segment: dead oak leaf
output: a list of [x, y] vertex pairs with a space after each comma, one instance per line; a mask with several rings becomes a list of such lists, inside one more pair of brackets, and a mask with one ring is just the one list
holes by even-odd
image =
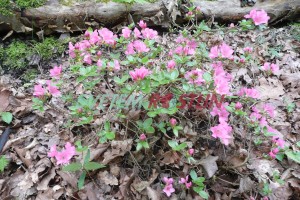
[[102, 162], [103, 164], [107, 164], [115, 158], [120, 156], [124, 156], [126, 152], [127, 153], [131, 149], [133, 141], [132, 139], [127, 139], [129, 140], [119, 141], [112, 141], [111, 144], [112, 149], [104, 153], [104, 160]]
[[273, 80], [272, 83], [272, 85], [269, 81], [268, 83], [265, 78], [262, 78], [258, 81], [260, 81], [260, 86], [255, 87], [255, 90], [256, 88], [259, 92], [261, 101], [262, 100], [273, 99], [281, 99], [281, 96], [285, 94], [284, 88], [281, 82], [277, 80]]
[[119, 183], [117, 178], [112, 174], [107, 171], [105, 171], [98, 173], [98, 175], [99, 179], [103, 181], [105, 184], [110, 185], [118, 185]]

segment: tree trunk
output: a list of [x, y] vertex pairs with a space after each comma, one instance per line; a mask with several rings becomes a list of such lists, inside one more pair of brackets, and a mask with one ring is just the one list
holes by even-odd
[[[167, 27], [172, 23], [180, 24], [185, 23], [185, 13], [184, 6], [178, 6], [177, 0], [159, 0], [154, 3], [137, 4], [127, 7], [123, 4], [111, 2], [107, 3], [101, 3], [89, 2], [79, 3], [75, 5], [67, 6], [62, 5], [57, 2], [52, 2], [38, 8], [30, 9], [19, 12], [16, 11], [14, 16], [9, 17], [0, 15], [0, 32], [11, 30], [18, 32], [27, 32], [43, 30], [46, 35], [55, 32], [70, 32], [86, 30], [89, 27], [97, 28], [101, 26], [106, 26], [111, 27], [124, 22], [132, 22], [132, 20], [136, 22], [140, 19], [145, 19], [151, 27], [151, 25]], [[230, 22], [234, 22], [243, 19], [244, 15], [248, 13], [253, 8], [249, 7], [240, 7], [239, 0], [224, 0], [212, 1], [194, 0], [194, 6], [200, 6], [203, 14], [197, 16], [199, 20], [206, 19], [213, 17], [215, 21]], [[263, 9], [267, 11], [271, 18], [270, 22], [273, 24], [285, 20], [299, 20], [300, 10], [300, 0], [266, 0], [263, 2], [257, 2], [254, 7], [257, 9]]]

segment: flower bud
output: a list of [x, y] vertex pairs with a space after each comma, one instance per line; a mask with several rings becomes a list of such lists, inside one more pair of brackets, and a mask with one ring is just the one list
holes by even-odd
[[146, 135], [145, 134], [141, 134], [139, 138], [141, 141], [145, 141], [146, 139]]
[[238, 101], [235, 105], [235, 109], [238, 110], [242, 108], [243, 107], [241, 103], [239, 102]]
[[170, 121], [171, 126], [175, 126], [177, 124], [177, 120], [175, 118], [171, 118]]
[[194, 149], [192, 148], [188, 150], [189, 155], [192, 156], [194, 153]]

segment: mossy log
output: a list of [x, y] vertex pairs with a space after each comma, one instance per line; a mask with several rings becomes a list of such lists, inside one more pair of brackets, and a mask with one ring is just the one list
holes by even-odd
[[[179, 4], [178, 0], [159, 0], [155, 3], [135, 4], [131, 6], [127, 6], [123, 4], [111, 2], [105, 3], [88, 2], [78, 3], [68, 6], [61, 5], [59, 2], [50, 0], [47, 4], [38, 8], [34, 8], [21, 11], [15, 11], [13, 16], [0, 16], [0, 32], [6, 32], [10, 30], [17, 32], [30, 32], [33, 30], [37, 32], [42, 30], [45, 35], [55, 32], [72, 32], [85, 30], [89, 27], [97, 28], [103, 26], [113, 27], [123, 22], [128, 22], [137, 21], [140, 19], [145, 19], [151, 27], [151, 25], [166, 27], [173, 23], [181, 24], [185, 22], [185, 6]], [[195, 0], [193, 5], [201, 7], [202, 14], [197, 16], [199, 20], [212, 18], [216, 21], [229, 22], [234, 22], [243, 19], [244, 15], [250, 12], [252, 7], [241, 7], [238, 0], [223, 0], [211, 1]], [[253, 6], [257, 9], [263, 9], [267, 11], [271, 18], [270, 23], [277, 23], [286, 20], [299, 20], [300, 12], [300, 0], [265, 0], [262, 2], [259, 1]]]

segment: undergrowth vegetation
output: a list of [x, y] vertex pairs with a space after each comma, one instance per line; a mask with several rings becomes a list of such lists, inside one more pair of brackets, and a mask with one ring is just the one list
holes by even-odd
[[[195, 26], [193, 32], [185, 28], [168, 49], [157, 42], [158, 34], [155, 30], [148, 28], [146, 23], [141, 20], [138, 25], [132, 24], [122, 29], [122, 33], [118, 35], [105, 28], [86, 31], [82, 39], [75, 44], [69, 42], [70, 67], [56, 66], [50, 70], [51, 79], [39, 81], [34, 87], [34, 108], [41, 113], [50, 108], [53, 101], [64, 111], [67, 119], [63, 128], [72, 129], [82, 127], [89, 132], [97, 133], [100, 144], [108, 144], [120, 151], [125, 150], [135, 157], [135, 163], [126, 163], [131, 167], [154, 169], [163, 166], [154, 180], [159, 183], [163, 192], [167, 197], [184, 192], [193, 196], [198, 195], [205, 199], [209, 198], [209, 188], [205, 186], [210, 182], [217, 170], [215, 157], [202, 161], [212, 149], [202, 150], [207, 143], [214, 143], [213, 147], [222, 144], [225, 149], [239, 142], [243, 144], [245, 158], [241, 166], [247, 163], [252, 147], [267, 146], [268, 151], [260, 156], [266, 159], [281, 161], [287, 158], [300, 163], [299, 149], [292, 149], [281, 133], [268, 122], [275, 116], [274, 106], [260, 100], [260, 93], [251, 85], [240, 86], [230, 72], [232, 68], [243, 68], [250, 62], [266, 77], [273, 77], [281, 68], [270, 60], [260, 61], [254, 56], [251, 44], [246, 44], [238, 50], [221, 40], [211, 45], [197, 37], [209, 29], [204, 22], [197, 24], [193, 17], [201, 12], [199, 8], [191, 7], [186, 15]], [[48, 154], [58, 166], [63, 165], [62, 170], [72, 172], [80, 172], [77, 188], [82, 189], [89, 171], [101, 169], [110, 161], [109, 156], [104, 158], [104, 163], [93, 162], [90, 153], [90, 147], [77, 141], [74, 146], [67, 141], [63, 150], [57, 151], [57, 145], [52, 146]], [[231, 26], [232, 31], [265, 30], [269, 17], [265, 11], [252, 10], [237, 26]], [[257, 178], [259, 197], [265, 197], [271, 194], [270, 183], [282, 184], [278, 171]], [[148, 180], [152, 173], [141, 170], [140, 176]], [[141, 97], [141, 108], [137, 108], [134, 99]], [[112, 99], [100, 99], [103, 94], [111, 94]], [[222, 166], [226, 169], [235, 169], [240, 166]], [[9, 52], [14, 52], [10, 49], [7, 55], [12, 56]], [[36, 49], [45, 49], [40, 46]], [[118, 99], [118, 95], [124, 95]]]
[[8, 46], [4, 47], [5, 46], [0, 46], [0, 61], [4, 70], [14, 70], [22, 72], [28, 70], [24, 74], [23, 78], [26, 82], [32, 80], [38, 72], [37, 69], [27, 69], [34, 57], [38, 57], [36, 65], [47, 61], [61, 55], [65, 50], [66, 46], [66, 42], [60, 41], [54, 38], [50, 37], [45, 39], [41, 42], [35, 41], [33, 40], [24, 42], [20, 40], [15, 40], [11, 42]]

